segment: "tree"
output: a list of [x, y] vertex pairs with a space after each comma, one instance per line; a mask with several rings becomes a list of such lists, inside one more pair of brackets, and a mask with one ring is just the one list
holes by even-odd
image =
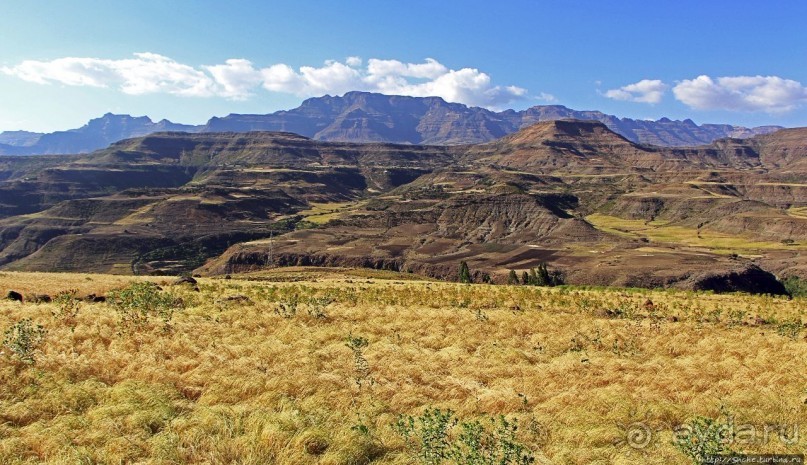
[[519, 280], [515, 270], [510, 270], [507, 283], [509, 285], [519, 284]]
[[469, 268], [466, 262], [462, 261], [460, 264], [459, 273], [459, 282], [468, 284], [472, 283], [472, 279]]
[[539, 278], [539, 276], [534, 268], [533, 267], [530, 271], [529, 284], [532, 285], [540, 285]]
[[527, 271], [524, 271], [522, 275], [522, 284], [525, 285], [530, 284], [530, 279], [529, 275]]
[[543, 286], [549, 286], [553, 285], [552, 280], [547, 268], [546, 263], [540, 263], [538, 269], [537, 276], [536, 285]]

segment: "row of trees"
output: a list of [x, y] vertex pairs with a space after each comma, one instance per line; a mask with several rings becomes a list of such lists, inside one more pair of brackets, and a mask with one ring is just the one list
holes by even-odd
[[562, 274], [557, 270], [549, 271], [546, 264], [547, 263], [542, 263], [536, 268], [532, 268], [528, 271], [523, 271], [520, 280], [515, 270], [510, 270], [508, 277], [508, 284], [515, 285], [551, 286], [555, 286], [563, 284]]
[[[549, 271], [547, 267], [546, 263], [542, 263], [536, 268], [532, 268], [528, 271], [523, 271], [522, 275], [520, 279], [515, 270], [510, 270], [508, 277], [507, 284], [514, 285], [555, 286], [563, 284], [563, 278], [561, 273], [557, 270]], [[471, 284], [475, 281], [467, 263], [462, 260], [459, 270], [459, 282]], [[481, 282], [486, 283], [491, 283], [490, 274], [484, 273], [481, 276]]]

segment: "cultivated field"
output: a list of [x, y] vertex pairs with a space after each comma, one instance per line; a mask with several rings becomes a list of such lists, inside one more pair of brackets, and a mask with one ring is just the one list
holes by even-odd
[[[174, 278], [150, 278], [161, 290], [132, 277], [70, 274], [0, 273], [0, 291], [16, 290], [27, 297], [75, 290], [74, 296], [105, 295], [106, 302], [77, 301], [64, 296], [51, 303], [0, 301], [0, 332], [9, 328], [0, 360], [0, 463], [59, 463], [428, 464], [480, 463], [609, 464], [689, 464], [701, 446], [720, 444], [708, 421], [733, 433], [720, 447], [738, 452], [803, 453], [807, 446], [807, 300], [762, 296], [697, 294], [692, 292], [474, 285], [419, 281], [405, 275], [344, 270], [319, 271], [294, 269], [226, 279], [199, 279], [197, 291], [192, 284], [173, 285]], [[680, 425], [696, 426], [693, 434], [683, 435]]]

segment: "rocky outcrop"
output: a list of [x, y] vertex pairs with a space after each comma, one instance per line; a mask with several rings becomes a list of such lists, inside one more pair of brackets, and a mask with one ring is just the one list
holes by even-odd
[[745, 292], [759, 294], [783, 295], [788, 293], [782, 283], [778, 281], [774, 275], [754, 265], [750, 265], [741, 269], [725, 271], [714, 271], [696, 275], [691, 277], [682, 283], [678, 284], [679, 287], [695, 290], [707, 290], [719, 293], [736, 292]]

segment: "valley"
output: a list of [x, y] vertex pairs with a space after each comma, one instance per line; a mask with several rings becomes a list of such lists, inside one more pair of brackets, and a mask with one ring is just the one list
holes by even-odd
[[596, 121], [545, 121], [491, 142], [476, 145], [430, 146], [315, 141], [292, 133], [161, 133], [119, 142], [86, 156], [0, 157], [0, 269], [23, 271], [58, 271], [149, 274], [191, 273], [214, 276], [278, 266], [355, 266], [414, 273], [454, 281], [460, 261], [467, 262], [478, 280], [488, 274], [494, 282], [504, 282], [511, 269], [520, 273], [545, 262], [572, 284], [782, 293], [777, 277], [807, 278], [807, 221], [801, 212], [807, 205], [805, 129], [789, 129], [747, 139], [725, 139], [703, 147], [667, 148], [634, 144]]

